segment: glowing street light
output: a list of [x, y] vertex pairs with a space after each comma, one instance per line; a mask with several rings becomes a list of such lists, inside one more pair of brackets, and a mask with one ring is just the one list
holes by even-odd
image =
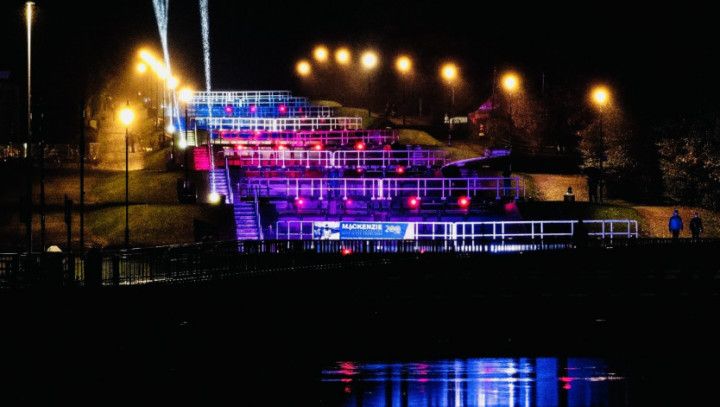
[[170, 76], [167, 81], [167, 85], [168, 89], [172, 90], [176, 89], [179, 84], [179, 79], [176, 77], [174, 76]]
[[136, 71], [141, 74], [143, 74], [147, 71], [147, 67], [148, 68], [146, 64], [142, 62], [141, 62], [136, 65]]
[[212, 204], [217, 204], [220, 202], [221, 198], [220, 194], [214, 191], [213, 191], [208, 194], [208, 202]]
[[378, 64], [379, 58], [376, 52], [372, 51], [367, 51], [362, 54], [361, 59], [361, 63], [364, 69], [371, 70], [375, 68]]
[[344, 48], [339, 48], [335, 53], [335, 59], [338, 64], [343, 65], [347, 65], [349, 64], [351, 59], [351, 55], [350, 51], [346, 48], [342, 47]]
[[319, 45], [314, 48], [313, 52], [313, 56], [316, 61], [320, 63], [324, 63], [328, 61], [329, 57], [329, 53], [328, 49], [324, 46], [323, 45]]
[[611, 95], [610, 91], [607, 86], [601, 85], [597, 85], [592, 88], [591, 93], [591, 100], [594, 105], [601, 109], [605, 107], [609, 104], [611, 99]]
[[501, 82], [502, 88], [506, 93], [510, 94], [514, 94], [520, 90], [521, 82], [520, 76], [514, 72], [508, 72], [502, 75]]
[[193, 91], [193, 90], [187, 87], [184, 88], [179, 91], [179, 98], [182, 102], [187, 104], [188, 103], [192, 101], [194, 92]]
[[403, 75], [407, 74], [411, 71], [413, 66], [413, 62], [411, 58], [405, 55], [400, 55], [396, 60], [395, 66], [398, 72]]
[[298, 75], [302, 77], [306, 77], [310, 75], [312, 71], [312, 68], [310, 64], [307, 60], [300, 60], [296, 65], [296, 71]]
[[452, 85], [457, 79], [459, 75], [459, 70], [457, 66], [453, 63], [445, 63], [441, 68], [441, 76], [447, 83]]
[[124, 238], [125, 248], [129, 248], [129, 237], [130, 233], [129, 226], [129, 154], [129, 125], [133, 122], [135, 115], [133, 111], [130, 107], [128, 101], [125, 108], [121, 109], [119, 116], [121, 122], [125, 127], [125, 234]]

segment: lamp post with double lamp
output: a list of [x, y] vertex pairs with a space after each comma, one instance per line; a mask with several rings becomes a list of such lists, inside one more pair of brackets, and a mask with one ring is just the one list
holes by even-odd
[[372, 87], [372, 76], [379, 63], [379, 57], [376, 51], [368, 50], [361, 55], [361, 64], [363, 69], [369, 76], [368, 80], [367, 97], [367, 103], [368, 117], [372, 116], [371, 115]]
[[448, 127], [448, 146], [451, 146], [452, 116], [454, 115], [455, 93], [455, 85], [458, 79], [459, 75], [459, 70], [456, 64], [450, 62], [443, 64], [440, 70], [440, 74], [442, 79], [449, 87], [451, 92], [450, 94], [451, 98], [449, 118]]
[[603, 164], [605, 160], [605, 141], [603, 124], [605, 111], [611, 103], [611, 93], [609, 88], [604, 85], [596, 85], [591, 89], [590, 98], [592, 103], [598, 111], [599, 119], [599, 146], [598, 150], [599, 172], [598, 193], [599, 203], [603, 202], [604, 173]]
[[124, 245], [127, 250], [129, 247], [130, 232], [129, 227], [129, 154], [128, 150], [129, 144], [129, 126], [133, 121], [135, 116], [134, 112], [129, 106], [129, 102], [127, 102], [126, 107], [121, 110], [119, 116], [121, 122], [125, 127], [125, 228]]
[[401, 97], [402, 113], [402, 122], [403, 126], [406, 125], [406, 114], [407, 104], [406, 100], [407, 92], [407, 81], [409, 81], [413, 66], [413, 60], [408, 56], [404, 55], [400, 55], [396, 60], [395, 67], [402, 79], [402, 93]]

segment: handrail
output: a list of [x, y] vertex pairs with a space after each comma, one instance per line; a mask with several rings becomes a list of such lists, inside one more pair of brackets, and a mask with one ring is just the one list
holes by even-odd
[[226, 155], [225, 160], [225, 171], [226, 183], [228, 195], [228, 200], [230, 204], [234, 203], [234, 197], [233, 192], [232, 183], [229, 171], [228, 158]]
[[[577, 220], [548, 220], [544, 221], [492, 221], [470, 222], [415, 222], [389, 221], [385, 223], [406, 224], [412, 229], [412, 240], [441, 240], [452, 241], [454, 245], [463, 246], [474, 243], [467, 240], [482, 239], [500, 240], [524, 238], [537, 239], [570, 237], [574, 235]], [[588, 236], [603, 238], [639, 238], [638, 221], [630, 219], [583, 220], [586, 225], [600, 225], [600, 229], [596, 231], [588, 231]], [[297, 240], [313, 240], [313, 228], [316, 221], [307, 220], [282, 220], [276, 222], [276, 239]], [[568, 227], [561, 230], [552, 230], [551, 225], [563, 225]], [[365, 221], [347, 221], [358, 223], [384, 223]], [[335, 221], [322, 220], [317, 222], [323, 223], [330, 222], [344, 222], [339, 220]], [[521, 227], [521, 231], [513, 231], [512, 226]], [[613, 225], [624, 225], [619, 231]]]
[[259, 238], [260, 240], [264, 240], [264, 236], [260, 217], [259, 207], [259, 203], [258, 192], [256, 188], [254, 191], [255, 215], [256, 214], [257, 227], [259, 232]]

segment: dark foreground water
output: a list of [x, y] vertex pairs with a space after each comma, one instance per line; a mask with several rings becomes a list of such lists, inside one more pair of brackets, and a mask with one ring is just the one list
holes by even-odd
[[583, 358], [543, 358], [480, 358], [396, 363], [358, 362], [344, 361], [338, 362], [322, 370], [322, 399], [327, 405], [349, 406], [553, 406], [593, 406], [628, 405], [627, 383], [622, 371], [610, 366], [603, 359]]

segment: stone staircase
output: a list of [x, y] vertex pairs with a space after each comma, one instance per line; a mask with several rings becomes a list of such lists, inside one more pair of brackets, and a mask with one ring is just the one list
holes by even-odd
[[255, 203], [251, 201], [243, 201], [239, 199], [234, 202], [234, 217], [236, 228], [236, 235], [238, 240], [260, 240], [260, 235], [258, 229], [258, 221], [255, 209]]

